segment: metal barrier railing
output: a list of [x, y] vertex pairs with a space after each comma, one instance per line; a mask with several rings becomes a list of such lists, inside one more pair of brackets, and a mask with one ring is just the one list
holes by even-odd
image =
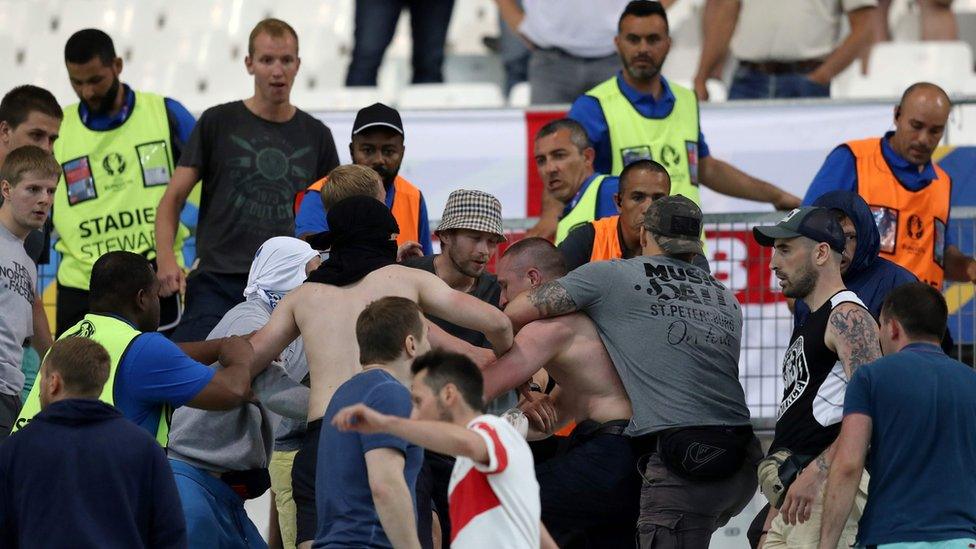
[[[713, 275], [734, 292], [742, 307], [744, 319], [740, 358], [740, 377], [753, 418], [758, 425], [769, 427], [775, 420], [782, 393], [782, 362], [793, 327], [792, 316], [769, 268], [770, 250], [759, 246], [752, 237], [752, 226], [776, 223], [783, 216], [782, 212], [705, 214], [707, 252]], [[953, 353], [961, 360], [971, 365], [975, 364], [974, 349], [976, 342], [976, 307], [974, 287], [972, 283], [947, 283], [944, 292], [950, 309], [949, 328], [954, 341]], [[953, 208], [950, 228], [955, 239], [950, 238], [964, 253], [972, 255], [976, 246], [976, 208]], [[42, 288], [49, 288], [45, 297], [50, 321], [55, 320], [53, 288], [57, 257], [52, 257], [52, 264], [42, 266], [39, 282]], [[518, 241], [537, 220], [529, 218], [504, 220], [504, 226], [510, 242]], [[437, 227], [437, 220], [432, 220], [431, 227]]]

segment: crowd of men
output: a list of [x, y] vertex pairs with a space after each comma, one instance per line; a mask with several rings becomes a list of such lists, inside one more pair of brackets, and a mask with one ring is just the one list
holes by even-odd
[[[42, 88], [18, 85], [0, 104], [0, 546], [266, 547], [243, 504], [271, 490], [274, 498], [272, 539], [283, 547], [707, 547], [712, 534], [744, 509], [759, 488], [770, 504], [754, 520], [749, 539], [757, 547], [927, 546], [953, 548], [976, 544], [976, 486], [968, 469], [976, 458], [976, 372], [945, 354], [947, 306], [939, 290], [944, 280], [976, 281], [976, 261], [959, 250], [948, 229], [951, 181], [931, 158], [949, 118], [950, 99], [933, 83], [910, 86], [895, 109], [893, 133], [841, 145], [828, 156], [804, 201], [711, 156], [699, 125], [696, 95], [659, 74], [670, 45], [666, 13], [657, 1], [627, 3], [618, 21], [619, 72], [576, 100], [568, 118], [549, 123], [535, 135], [535, 160], [550, 200], [534, 235], [508, 244], [492, 275], [487, 266], [506, 239], [498, 198], [478, 190], [454, 190], [434, 230], [442, 252], [434, 255], [423, 188], [399, 176], [406, 132], [398, 111], [378, 103], [358, 111], [349, 144], [354, 164], [340, 166], [331, 130], [290, 103], [289, 92], [300, 64], [297, 34], [283, 20], [263, 19], [250, 34], [246, 66], [255, 83], [253, 96], [206, 110], [197, 121], [177, 102], [121, 83], [122, 63], [109, 36], [95, 28], [78, 31], [65, 45], [65, 65], [80, 102], [63, 108]], [[796, 317], [783, 367], [784, 392], [772, 443], [765, 453], [753, 428], [739, 374], [743, 313], [734, 293], [709, 273], [697, 185], [791, 210], [778, 224], [754, 228], [756, 242], [772, 249], [771, 267]], [[54, 343], [39, 294], [36, 267], [53, 232], [59, 255]], [[181, 211], [194, 188], [200, 189], [196, 261], [183, 263]], [[43, 357], [32, 384], [29, 349]]]

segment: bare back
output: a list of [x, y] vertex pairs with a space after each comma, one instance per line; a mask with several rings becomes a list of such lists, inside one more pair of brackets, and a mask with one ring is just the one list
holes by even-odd
[[289, 294], [276, 308], [268, 324], [251, 338], [257, 360], [273, 358], [300, 333], [303, 338], [308, 362], [311, 386], [308, 416], [309, 422], [321, 418], [332, 396], [341, 385], [361, 370], [355, 327], [358, 317], [369, 303], [387, 296], [403, 297], [418, 303], [425, 311], [473, 329], [485, 331], [487, 326], [498, 326], [499, 319], [492, 311], [508, 320], [500, 311], [466, 294], [452, 290], [434, 274], [393, 264], [374, 271], [356, 283], [341, 287], [317, 283], [306, 283]]
[[603, 343], [592, 321], [582, 312], [530, 322], [517, 335], [511, 351], [484, 369], [486, 394], [490, 398], [503, 391], [516, 387], [541, 368], [545, 368], [560, 386], [557, 404], [560, 413], [560, 421], [572, 419], [578, 422], [588, 419], [602, 423], [610, 420], [629, 419], [632, 414], [630, 401]]

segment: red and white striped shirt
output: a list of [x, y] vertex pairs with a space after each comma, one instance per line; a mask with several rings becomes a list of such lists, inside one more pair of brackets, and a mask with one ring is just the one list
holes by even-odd
[[489, 459], [487, 464], [477, 463], [467, 457], [458, 457], [454, 466], [449, 487], [449, 499], [451, 526], [451, 547], [455, 549], [476, 548], [538, 548], [540, 544], [540, 510], [539, 487], [535, 474], [532, 453], [526, 441], [505, 419], [492, 415], [482, 415], [471, 421], [467, 427], [482, 437], [487, 444]]

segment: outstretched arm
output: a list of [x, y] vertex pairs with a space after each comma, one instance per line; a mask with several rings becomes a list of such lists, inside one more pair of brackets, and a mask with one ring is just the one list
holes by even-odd
[[505, 314], [495, 307], [463, 292], [454, 290], [435, 275], [417, 270], [419, 276], [418, 303], [424, 312], [437, 316], [457, 325], [483, 333], [491, 344], [496, 355], [503, 353], [511, 347], [513, 339], [512, 326]]
[[535, 320], [567, 314], [577, 311], [577, 306], [567, 291], [557, 281], [550, 281], [520, 294], [506, 306], [505, 312], [511, 320], [513, 329], [517, 332], [527, 324]]
[[303, 298], [302, 288], [300, 287], [290, 293], [278, 303], [266, 325], [250, 336], [249, 340], [254, 351], [253, 363], [257, 366], [265, 367], [278, 357], [300, 334], [294, 315], [294, 304]]
[[415, 420], [380, 413], [363, 404], [356, 404], [340, 410], [333, 419], [332, 424], [341, 431], [357, 431], [365, 434], [380, 433], [388, 433], [417, 445], [442, 454], [467, 457], [478, 463], [487, 464], [490, 459], [487, 446], [483, 438], [471, 430], [447, 422]]
[[801, 200], [797, 197], [772, 184], [752, 176], [713, 156], [708, 156], [700, 159], [699, 168], [699, 179], [702, 184], [715, 191], [724, 195], [772, 204], [777, 210], [789, 210], [800, 206]]

